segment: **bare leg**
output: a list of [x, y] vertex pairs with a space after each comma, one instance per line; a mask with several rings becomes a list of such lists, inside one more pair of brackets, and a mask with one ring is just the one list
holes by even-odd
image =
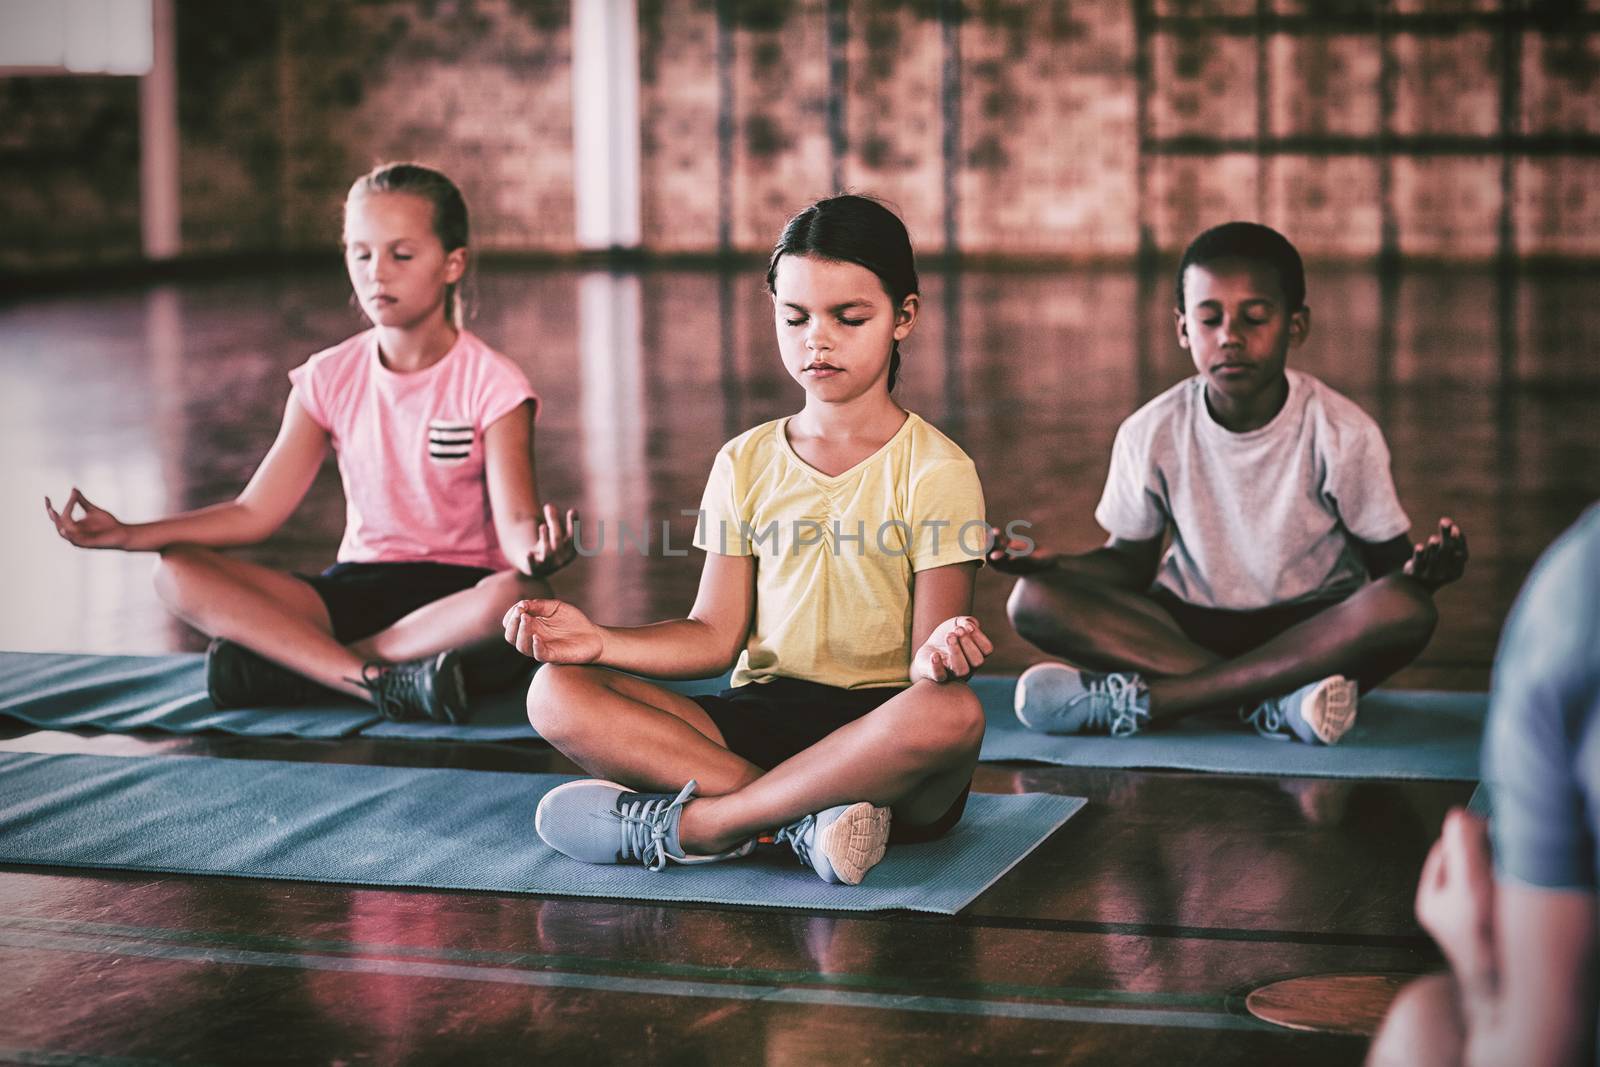
[[1403, 990], [1393, 1004], [1369, 1051], [1366, 1067], [1453, 1067], [1463, 1062], [1465, 1025], [1461, 1012], [1460, 997], [1454, 980], [1449, 974], [1436, 974], [1415, 980]]
[[728, 750], [714, 722], [691, 698], [638, 679], [599, 667], [547, 665], [536, 674], [528, 694], [528, 719], [540, 736], [590, 773], [640, 790], [675, 791], [694, 778], [703, 797], [731, 792], [761, 777], [762, 770]]
[[1169, 614], [1147, 596], [1068, 571], [1018, 581], [1007, 608], [1018, 633], [1045, 650], [1093, 670], [1135, 671], [1146, 677], [1152, 720], [1169, 719], [1211, 708], [1247, 706], [1330, 675], [1344, 674], [1369, 689], [1414, 659], [1430, 638], [1438, 617], [1430, 593], [1413, 579], [1396, 573], [1370, 583], [1348, 599], [1287, 630], [1252, 651], [1227, 661], [1187, 639]]
[[861, 718], [837, 730], [739, 790], [686, 804], [680, 825], [680, 838], [686, 850], [702, 853], [720, 852], [763, 832], [835, 805], [863, 801], [892, 808], [896, 819], [913, 827], [936, 822], [969, 784], [984, 731], [983, 712], [977, 698], [965, 684], [921, 681]]
[[761, 833], [837, 804], [865, 801], [894, 808], [896, 817], [911, 825], [926, 825], [944, 813], [969, 783], [983, 734], [982, 707], [967, 685], [920, 682], [766, 773], [722, 747], [720, 732], [694, 701], [642, 681], [595, 668], [547, 666], [537, 675], [529, 694], [529, 719], [542, 736], [590, 772], [635, 788], [672, 791], [695, 778], [702, 794], [684, 806], [679, 837], [686, 852], [718, 853]]
[[182, 545], [163, 550], [155, 575], [156, 591], [171, 612], [205, 634], [229, 638], [324, 685], [364, 701], [370, 696], [359, 684], [363, 660], [333, 638], [332, 625], [322, 600], [309, 584], [287, 573], [221, 555], [209, 549]]
[[1364, 690], [1372, 687], [1414, 659], [1427, 644], [1438, 618], [1430, 593], [1410, 577], [1394, 574], [1370, 583], [1344, 601], [1287, 630], [1252, 651], [1180, 677], [1158, 678], [1149, 682], [1152, 719], [1171, 718], [1207, 708], [1245, 706], [1337, 673], [1357, 680]]
[[401, 662], [468, 645], [493, 637], [503, 643], [502, 617], [509, 606], [522, 597], [549, 596], [549, 584], [509, 570], [490, 575], [471, 588], [423, 606], [377, 634], [345, 647], [333, 637], [331, 620], [320, 597], [310, 585], [292, 575], [193, 546], [175, 546], [164, 551], [156, 573], [156, 589], [170, 611], [204, 633], [228, 638], [317, 682], [366, 702], [372, 695], [360, 683], [364, 664]]
[[351, 644], [351, 652], [365, 662], [396, 663], [432, 655], [448, 649], [466, 647], [493, 636], [504, 644], [503, 617], [512, 604], [522, 599], [552, 596], [549, 584], [541, 579], [530, 578], [513, 569], [486, 576], [473, 587], [447, 596], [418, 608], [380, 632]]
[[1099, 578], [1065, 569], [1018, 580], [1008, 601], [1008, 616], [1020, 635], [1044, 651], [1096, 671], [1135, 671], [1148, 678], [1184, 675], [1219, 662], [1221, 657], [1189, 640], [1171, 615], [1145, 593], [1118, 587]]

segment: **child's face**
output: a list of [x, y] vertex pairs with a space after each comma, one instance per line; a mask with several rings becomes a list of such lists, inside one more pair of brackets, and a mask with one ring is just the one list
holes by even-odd
[[1197, 370], [1207, 381], [1208, 389], [1236, 401], [1253, 397], [1273, 388], [1282, 379], [1288, 351], [1302, 343], [1310, 328], [1309, 309], [1287, 310], [1280, 282], [1272, 269], [1237, 259], [1187, 267], [1183, 281], [1186, 311], [1174, 311], [1179, 345], [1190, 352]]
[[344, 230], [345, 260], [352, 286], [363, 311], [375, 325], [403, 329], [425, 324], [433, 315], [442, 315], [447, 286], [459, 281], [465, 269], [466, 249], [446, 252], [433, 228], [433, 207], [426, 199], [409, 193], [377, 192], [355, 196], [346, 203]]
[[874, 272], [857, 264], [804, 256], [784, 255], [779, 261], [774, 282], [774, 303], [778, 343], [786, 370], [815, 398], [832, 402], [848, 401], [875, 389], [886, 389], [887, 370], [893, 342], [905, 339], [913, 331], [919, 298], [913, 293], [897, 309]]

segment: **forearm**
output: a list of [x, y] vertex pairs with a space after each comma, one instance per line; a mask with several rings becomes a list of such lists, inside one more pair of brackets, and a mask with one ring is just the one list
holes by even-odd
[[538, 539], [538, 515], [520, 516], [495, 521], [495, 531], [502, 553], [515, 569], [525, 570]]
[[1089, 579], [1118, 588], [1141, 592], [1148, 588], [1154, 579], [1154, 570], [1124, 551], [1105, 546], [1077, 555], [1059, 554], [1053, 557], [1051, 570]]
[[607, 667], [656, 678], [686, 679], [716, 676], [730, 669], [740, 650], [707, 624], [695, 619], [686, 618], [633, 627], [601, 627], [603, 646], [598, 663]]
[[256, 543], [270, 534], [277, 525], [235, 500], [145, 523], [127, 524], [128, 542], [124, 547], [130, 551], [158, 551], [174, 544], [184, 543], [215, 547], [225, 547]]

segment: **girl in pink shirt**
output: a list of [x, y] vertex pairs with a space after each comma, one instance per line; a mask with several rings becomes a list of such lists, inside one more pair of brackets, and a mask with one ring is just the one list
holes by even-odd
[[[523, 598], [551, 596], [546, 577], [573, 559], [572, 511], [562, 521], [553, 505], [538, 506], [531, 445], [538, 400], [520, 369], [462, 327], [459, 287], [468, 263], [468, 215], [461, 193], [445, 175], [417, 164], [383, 164], [354, 183], [345, 206], [343, 244], [353, 290], [372, 328], [318, 354], [289, 374], [293, 386], [277, 439], [243, 491], [232, 501], [144, 523], [125, 524], [74, 489], [59, 513], [46, 499], [47, 512], [62, 538], [81, 547], [161, 552], [156, 589], [173, 613], [214, 638], [207, 655], [207, 682], [213, 701], [221, 707], [309, 702], [332, 690], [372, 702], [389, 717], [458, 720], [467, 707], [461, 651], [500, 634], [505, 606]], [[335, 565], [320, 575], [296, 575], [228, 557], [217, 548], [258, 543], [276, 531], [304, 498], [330, 445], [336, 453], [347, 504], [347, 525]]]

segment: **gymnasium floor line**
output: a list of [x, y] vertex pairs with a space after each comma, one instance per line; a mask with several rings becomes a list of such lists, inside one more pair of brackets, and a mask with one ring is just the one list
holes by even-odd
[[844, 973], [668, 963], [585, 956], [479, 950], [297, 938], [20, 917], [0, 916], [0, 929], [90, 937], [98, 936], [154, 943], [186, 943], [193, 947], [219, 947], [252, 950], [336, 953], [354, 956], [385, 956], [441, 962], [493, 964], [523, 969], [606, 972], [619, 971], [636, 976], [731, 980], [748, 984], [848, 987], [880, 992], [921, 990], [969, 999], [987, 997], [1019, 997], [1077, 1003], [1125, 1004], [1221, 1009], [1225, 998], [1209, 993], [1176, 993], [966, 981], [949, 982], [935, 978], [896, 978]]
[[463, 981], [614, 993], [914, 1012], [1043, 1021], [1211, 1030], [1274, 1031], [1273, 1026], [1225, 1012], [1184, 1011], [1161, 1008], [1102, 1007], [796, 987], [765, 984], [676, 980], [417, 961], [239, 949], [210, 945], [188, 945], [90, 935], [0, 932], [0, 947], [24, 950], [137, 958], [229, 966], [265, 967]]

